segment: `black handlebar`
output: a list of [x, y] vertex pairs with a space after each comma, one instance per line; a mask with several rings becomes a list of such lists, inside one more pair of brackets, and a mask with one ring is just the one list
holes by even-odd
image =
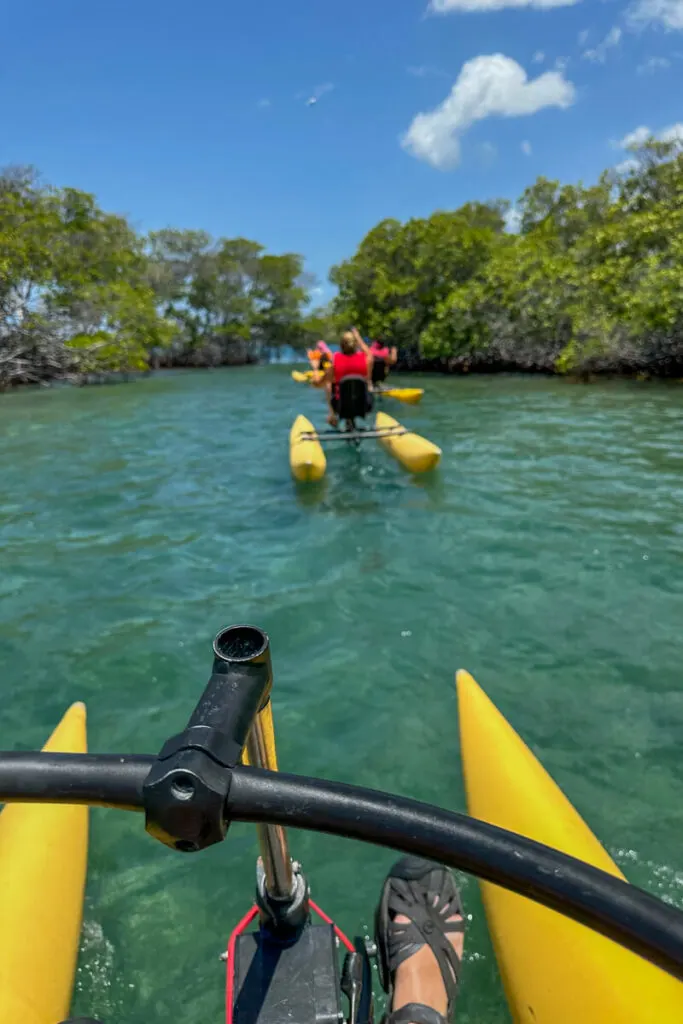
[[[432, 859], [504, 887], [592, 928], [683, 980], [683, 913], [636, 887], [576, 859], [492, 825], [410, 799], [345, 784], [238, 766], [232, 769], [228, 796], [224, 811], [225, 828], [232, 821], [280, 824], [360, 840]], [[68, 802], [142, 811], [144, 785], [156, 758], [149, 756], [0, 753], [0, 801]]]

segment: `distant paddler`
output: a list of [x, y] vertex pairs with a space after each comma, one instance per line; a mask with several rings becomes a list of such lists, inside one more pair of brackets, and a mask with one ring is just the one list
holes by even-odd
[[390, 368], [396, 364], [397, 360], [397, 351], [396, 347], [390, 347], [384, 342], [377, 340], [373, 340], [370, 346], [370, 351], [373, 357], [372, 382], [373, 386], [379, 388], [386, 380], [388, 376]]
[[316, 343], [315, 349], [308, 350], [307, 354], [313, 373], [312, 382], [314, 386], [321, 386], [324, 382], [326, 373], [332, 362], [333, 354], [325, 342], [321, 340]]
[[[355, 327], [341, 335], [339, 352], [335, 353], [325, 375], [324, 381], [326, 389], [329, 408], [328, 423], [335, 428], [339, 421], [339, 385], [344, 379], [352, 377], [364, 381], [366, 393], [366, 414], [372, 410], [373, 401], [371, 391], [372, 385], [373, 357], [370, 349]], [[346, 424], [352, 430], [353, 424]]]

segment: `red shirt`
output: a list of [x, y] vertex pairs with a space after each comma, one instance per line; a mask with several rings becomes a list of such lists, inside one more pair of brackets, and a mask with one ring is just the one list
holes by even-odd
[[386, 360], [389, 359], [390, 353], [389, 348], [374, 340], [371, 347], [371, 351], [373, 355], [380, 359]]
[[341, 352], [335, 353], [333, 362], [334, 374], [334, 380], [337, 385], [344, 377], [352, 376], [360, 376], [367, 379], [367, 359], [365, 353], [361, 351], [357, 351], [351, 355], [347, 355]]

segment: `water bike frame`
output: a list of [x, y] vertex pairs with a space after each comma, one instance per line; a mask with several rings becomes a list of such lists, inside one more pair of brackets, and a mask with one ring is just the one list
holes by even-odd
[[[380, 791], [277, 771], [270, 699], [272, 671], [268, 636], [256, 627], [237, 625], [220, 631], [213, 644], [214, 661], [210, 679], [185, 729], [165, 743], [158, 755], [89, 755], [22, 752], [0, 753], [0, 801], [81, 804], [144, 812], [147, 832], [179, 852], [198, 852], [224, 839], [232, 821], [256, 823], [260, 849], [256, 905], [236, 928], [228, 949], [227, 1020], [236, 1024], [325, 1024], [341, 1018], [339, 987], [350, 998], [348, 1019], [356, 1024], [371, 1018], [368, 996], [371, 986], [366, 951], [348, 941], [310, 900], [304, 876], [289, 855], [286, 826], [346, 837], [424, 857], [490, 881], [582, 923], [683, 980], [683, 913], [642, 890], [568, 855], [471, 817]], [[341, 980], [335, 961], [335, 934], [350, 951]], [[305, 1000], [319, 982], [327, 997], [324, 1013]], [[323, 926], [311, 927], [311, 909], [322, 916]], [[248, 924], [258, 917], [259, 932], [247, 933]], [[264, 1002], [268, 987], [277, 998]]]
[[363, 428], [356, 427], [352, 430], [346, 429], [336, 429], [321, 431], [302, 432], [300, 441], [317, 441], [323, 444], [330, 442], [342, 442], [358, 444], [363, 440], [380, 439], [403, 436], [408, 433], [407, 429], [401, 425], [379, 429]]

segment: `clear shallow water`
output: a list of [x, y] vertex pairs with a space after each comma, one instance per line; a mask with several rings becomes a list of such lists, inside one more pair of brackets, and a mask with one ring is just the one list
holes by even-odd
[[[462, 808], [453, 672], [468, 667], [537, 753], [633, 881], [683, 906], [683, 772], [680, 757], [683, 716], [683, 387], [643, 384], [574, 385], [561, 381], [522, 378], [424, 379], [428, 391], [421, 408], [396, 408], [401, 419], [444, 447], [442, 467], [432, 478], [412, 479], [374, 445], [362, 453], [331, 451], [327, 484], [317, 492], [297, 491], [288, 474], [287, 432], [297, 410], [322, 421], [321, 396], [292, 382], [283, 368], [169, 374], [128, 386], [13, 394], [0, 398], [0, 746], [38, 746], [71, 700], [87, 701], [92, 751], [153, 751], [185, 722], [208, 675], [212, 635], [230, 620], [254, 621], [271, 633], [276, 676], [275, 711], [282, 767], [391, 790], [454, 808]], [[252, 894], [255, 844], [251, 829], [235, 825], [226, 844], [193, 858], [175, 855], [148, 839], [137, 816], [94, 811], [87, 906], [75, 1010], [130, 1024], [175, 1019], [196, 1023], [222, 1020], [223, 974], [217, 955]], [[368, 926], [390, 854], [337, 839], [294, 834], [291, 847], [307, 868], [315, 896], [349, 933]], [[458, 1022], [508, 1021], [475, 883], [461, 880], [471, 921]]]

